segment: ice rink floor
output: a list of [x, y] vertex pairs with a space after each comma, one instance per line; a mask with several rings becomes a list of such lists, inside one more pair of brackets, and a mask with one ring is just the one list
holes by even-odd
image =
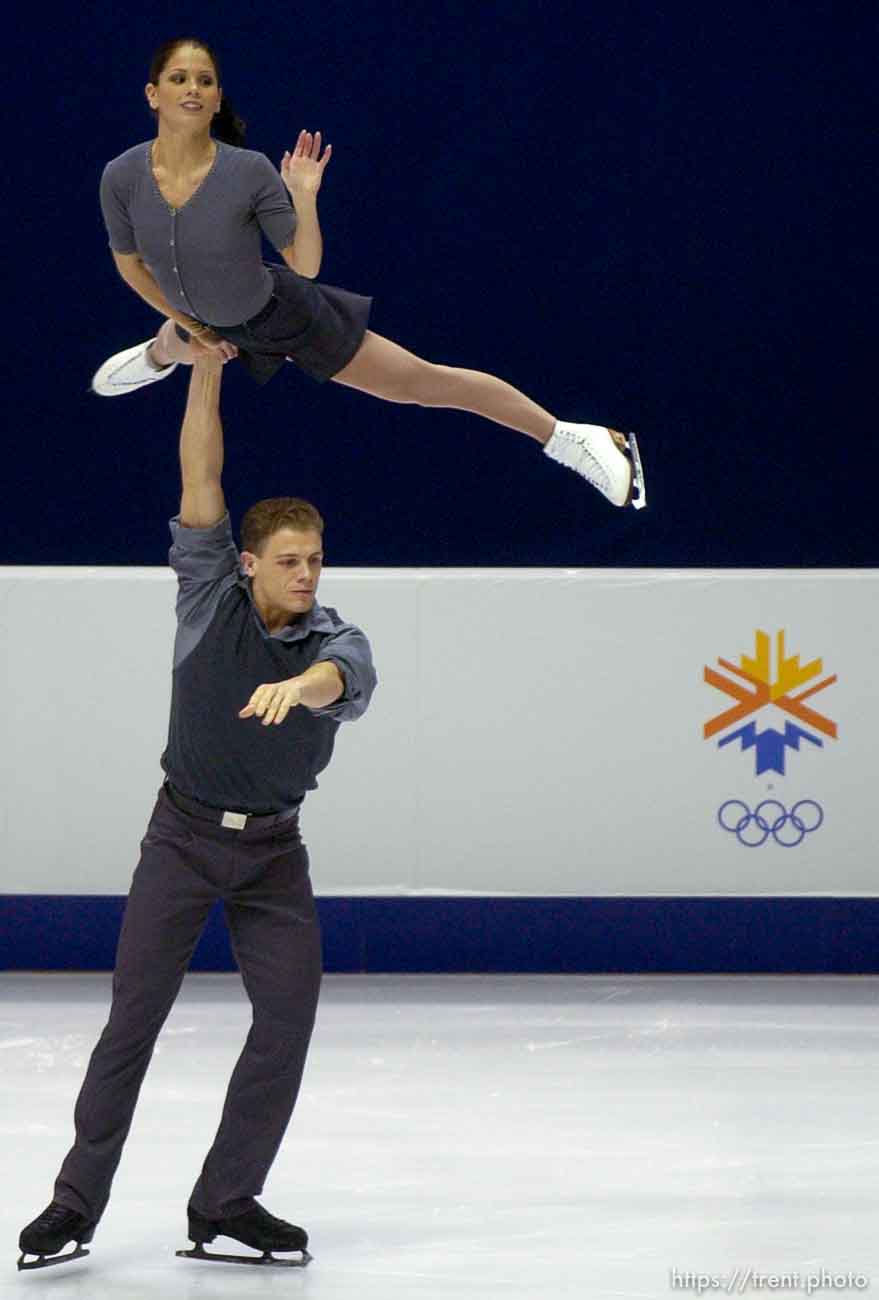
[[879, 979], [804, 977], [331, 976], [326, 979], [302, 1096], [262, 1199], [268, 1209], [309, 1229], [314, 1259], [308, 1270], [265, 1270], [176, 1260], [174, 1250], [185, 1246], [185, 1203], [217, 1124], [226, 1082], [247, 1030], [249, 1009], [236, 975], [190, 975], [159, 1041], [108, 1208], [86, 1260], [32, 1274], [16, 1272], [18, 1231], [49, 1202], [55, 1172], [72, 1138], [72, 1107], [91, 1048], [106, 1020], [110, 976], [0, 974], [0, 1116], [3, 1176], [0, 1296], [90, 1300], [201, 1300], [279, 1296], [331, 1300], [579, 1300], [699, 1294], [879, 1295]]

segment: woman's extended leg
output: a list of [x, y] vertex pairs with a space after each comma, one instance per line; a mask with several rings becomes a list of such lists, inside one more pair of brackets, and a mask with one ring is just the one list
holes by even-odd
[[[181, 338], [174, 320], [166, 319], [155, 337], [110, 357], [92, 377], [92, 391], [102, 396], [115, 396], [138, 389], [170, 376], [178, 364], [193, 365], [194, 351], [188, 336]], [[238, 347], [223, 339], [218, 350], [224, 362], [238, 355]]]
[[[158, 368], [164, 368], [175, 363], [189, 365], [193, 364], [194, 354], [189, 334], [185, 339], [181, 337], [174, 319], [166, 319], [146, 352], [148, 362]], [[224, 362], [237, 356], [238, 348], [233, 343], [223, 340], [219, 350]]]
[[335, 381], [389, 401], [469, 411], [526, 434], [544, 445], [551, 439], [556, 422], [555, 417], [508, 383], [484, 372], [430, 363], [409, 352], [397, 344], [368, 330], [361, 346], [350, 363], [334, 376]]
[[193, 351], [188, 340], [182, 340], [177, 332], [175, 322], [167, 318], [147, 351], [147, 360], [157, 368], [162, 368], [175, 363], [189, 365], [193, 364]]
[[473, 413], [532, 437], [543, 446], [547, 454], [581, 474], [617, 506], [630, 503], [635, 483], [632, 463], [622, 452], [629, 446], [624, 435], [601, 426], [562, 423], [535, 402], [503, 380], [483, 372], [430, 363], [389, 340], [368, 330], [354, 358], [332, 378], [339, 383], [393, 402], [456, 409]]
[[[154, 339], [145, 341], [108, 358], [93, 376], [91, 390], [101, 396], [114, 396], [133, 391], [170, 376], [178, 364], [192, 365], [193, 351], [188, 338], [181, 338], [173, 320], [166, 319]], [[238, 355], [238, 348], [233, 344], [223, 339], [219, 350], [224, 362]]]

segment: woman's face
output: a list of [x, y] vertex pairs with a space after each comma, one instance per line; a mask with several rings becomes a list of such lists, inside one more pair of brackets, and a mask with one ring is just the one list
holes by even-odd
[[149, 83], [145, 89], [149, 106], [158, 112], [160, 119], [177, 126], [187, 123], [208, 124], [220, 107], [221, 95], [214, 66], [208, 53], [198, 46], [186, 44], [177, 47], [168, 59], [157, 84]]

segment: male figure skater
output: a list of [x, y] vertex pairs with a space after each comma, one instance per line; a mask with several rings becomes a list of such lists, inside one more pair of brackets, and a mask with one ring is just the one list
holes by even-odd
[[[21, 1232], [19, 1268], [37, 1268], [82, 1257], [103, 1213], [149, 1060], [214, 899], [223, 898], [232, 945], [253, 1009], [253, 1024], [229, 1084], [220, 1126], [188, 1202], [188, 1232], [197, 1258], [247, 1259], [250, 1263], [306, 1264], [307, 1232], [271, 1215], [255, 1201], [278, 1149], [295, 1104], [315, 1016], [321, 973], [320, 935], [298, 815], [305, 795], [330, 760], [339, 723], [364, 714], [376, 682], [369, 643], [361, 631], [315, 601], [323, 557], [321, 517], [313, 506], [292, 497], [260, 501], [242, 520], [242, 553], [235, 548], [222, 489], [223, 439], [219, 407], [223, 357], [205, 350], [194, 359], [180, 441], [182, 492], [180, 514], [171, 521], [170, 563], [178, 575], [177, 616], [169, 738], [161, 763], [166, 775], [142, 844], [119, 940], [109, 1020], [92, 1056], [75, 1109], [76, 1139], [59, 1172], [50, 1206]], [[265, 1253], [263, 1257], [210, 1255], [201, 1246], [221, 1234]], [[274, 1259], [271, 1250], [299, 1252], [296, 1259]]]

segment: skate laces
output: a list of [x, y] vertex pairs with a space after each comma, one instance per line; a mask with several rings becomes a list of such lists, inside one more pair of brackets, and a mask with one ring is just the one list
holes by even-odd
[[558, 433], [571, 444], [576, 456], [576, 465], [579, 471], [595, 486], [604, 491], [609, 490], [611, 485], [610, 476], [601, 462], [587, 446], [583, 435], [567, 429], [562, 428]]

